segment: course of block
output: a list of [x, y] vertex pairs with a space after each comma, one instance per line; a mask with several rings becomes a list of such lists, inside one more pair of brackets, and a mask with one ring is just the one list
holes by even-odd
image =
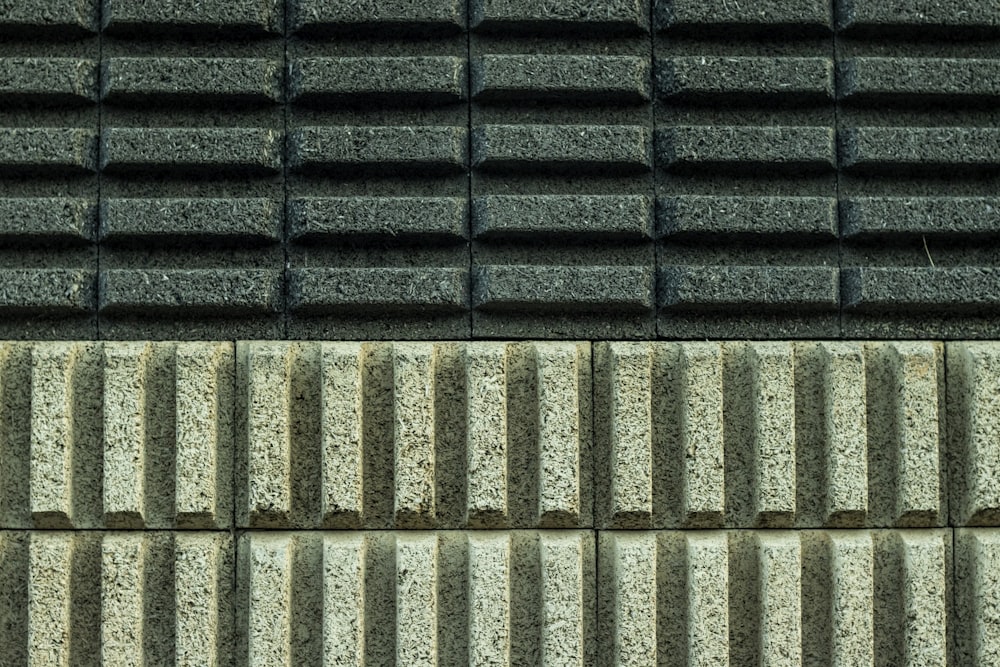
[[1000, 168], [1000, 11], [994, 2], [811, 0], [794, 3], [687, 0], [552, 1], [466, 0], [359, 2], [316, 0], [179, 1], [152, 5], [121, 0], [54, 0], [44, 3], [6, 3], [0, 13], [0, 278], [0, 337], [8, 339], [163, 340], [774, 339], [991, 339], [1000, 334], [997, 266]]

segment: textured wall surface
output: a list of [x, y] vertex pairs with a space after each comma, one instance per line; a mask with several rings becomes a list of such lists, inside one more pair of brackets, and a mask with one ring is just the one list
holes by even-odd
[[0, 664], [346, 665], [990, 665], [1000, 658], [1000, 494], [997, 490], [1000, 346], [982, 342], [310, 342], [109, 342], [0, 343]]
[[1000, 9], [994, 0], [818, 0], [747, 2], [728, 0], [425, 0], [178, 0], [158, 3], [133, 0], [8, 0], [0, 12], [0, 336], [13, 339], [601, 339], [988, 338], [1000, 335], [1000, 197]]
[[986, 667], [1000, 664], [1000, 82], [1000, 0], [0, 0], [0, 665], [255, 667], [341, 666]]

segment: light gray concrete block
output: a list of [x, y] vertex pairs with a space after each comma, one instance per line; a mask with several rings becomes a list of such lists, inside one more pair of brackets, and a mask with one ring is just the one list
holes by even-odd
[[5, 610], [20, 609], [10, 617], [0, 649], [0, 660], [8, 664], [47, 665], [129, 665], [138, 664], [231, 666], [235, 600], [233, 596], [235, 555], [230, 534], [215, 532], [157, 532], [41, 531], [19, 532], [0, 532], [0, 565], [7, 576], [4, 582]]
[[943, 439], [944, 376], [942, 347], [937, 343], [732, 343], [598, 343], [595, 349], [595, 478], [603, 481], [597, 488], [597, 525], [610, 528], [719, 527], [942, 526], [947, 492]]
[[948, 391], [947, 398], [948, 454], [952, 482], [951, 507], [951, 520], [957, 525], [996, 525], [1000, 518], [1000, 490], [996, 483], [1000, 462], [1000, 449], [997, 445], [995, 415], [1000, 414], [1000, 393], [996, 381], [1000, 374], [1000, 351], [992, 343], [949, 343], [948, 348]]
[[596, 596], [593, 534], [583, 531], [428, 532], [424, 531], [328, 532], [249, 532], [240, 537], [238, 589], [243, 605], [239, 625], [237, 664], [266, 665], [319, 664], [354, 665], [383, 663], [429, 665], [488, 664], [593, 665], [597, 643], [595, 610]]
[[606, 639], [601, 646], [600, 664], [739, 665], [796, 665], [820, 655], [831, 665], [950, 664], [947, 640], [950, 599], [951, 536], [949, 531], [775, 531], [601, 532], [598, 549], [600, 635]]
[[244, 527], [428, 528], [579, 527], [592, 522], [590, 361], [589, 345], [574, 343], [482, 343], [241, 343], [238, 355], [240, 371], [238, 521]]
[[0, 376], [28, 387], [23, 400], [13, 401], [9, 395], [0, 405], [0, 416], [10, 426], [0, 452], [11, 460], [25, 459], [11, 470], [24, 469], [24, 492], [4, 494], [0, 517], [7, 528], [225, 528], [232, 523], [232, 427], [234, 360], [232, 343], [79, 343], [6, 343], [0, 361]]
[[1000, 584], [1000, 531], [993, 529], [956, 529], [955, 534], [955, 601], [954, 605], [955, 651], [953, 665], [979, 665], [990, 664], [1000, 659], [1000, 605], [996, 599]]

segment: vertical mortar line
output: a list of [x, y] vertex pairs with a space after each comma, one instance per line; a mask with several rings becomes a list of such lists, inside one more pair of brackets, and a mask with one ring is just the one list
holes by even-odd
[[472, 99], [473, 94], [471, 36], [472, 29], [471, 18], [474, 0], [466, 0], [466, 69], [467, 103], [467, 208], [466, 230], [468, 237], [468, 272], [467, 276], [468, 298], [468, 336], [470, 340], [475, 340], [473, 310], [474, 268], [472, 220], [473, 190], [473, 177], [472, 173], [473, 153], [472, 138], [473, 134]]
[[283, 255], [282, 278], [281, 330], [283, 339], [288, 339], [288, 315], [290, 267], [288, 207], [289, 195], [288, 179], [289, 131], [289, 75], [290, 63], [288, 54], [290, 14], [289, 5], [294, 0], [285, 0], [282, 9], [283, 13], [282, 32], [283, 60], [281, 70], [281, 99], [282, 129], [283, 135], [281, 140], [282, 150], [281, 154], [282, 166], [282, 236], [281, 240]]
[[97, 116], [96, 121], [98, 133], [96, 176], [97, 208], [96, 215], [97, 220], [94, 230], [94, 240], [96, 248], [96, 282], [94, 312], [96, 340], [102, 340], [100, 307], [101, 295], [101, 231], [103, 220], [102, 168], [103, 138], [103, 97], [105, 70], [104, 65], [103, 43], [104, 39], [104, 3], [100, 1], [97, 5], [98, 37], [97, 89]]
[[659, 270], [661, 255], [661, 242], [657, 231], [656, 176], [657, 155], [656, 150], [656, 114], [655, 109], [657, 97], [655, 69], [655, 40], [656, 32], [655, 19], [656, 15], [655, 10], [656, 5], [659, 0], [650, 0], [649, 5], [649, 75], [650, 93], [649, 112], [650, 124], [651, 160], [649, 181], [652, 210], [651, 230], [653, 247], [652, 258], [653, 293], [652, 298], [652, 314], [653, 326], [651, 339], [655, 340], [659, 339], [659, 321], [658, 304]]
[[836, 203], [835, 207], [837, 230], [838, 270], [837, 278], [838, 284], [838, 322], [839, 326], [838, 337], [842, 339], [844, 335], [844, 302], [843, 279], [844, 263], [843, 228], [840, 215], [841, 201], [840, 189], [841, 183], [841, 173], [839, 144], [840, 130], [840, 85], [838, 73], [839, 63], [839, 33], [837, 17], [840, 4], [842, 0], [832, 0], [832, 18], [833, 90], [834, 145], [835, 184], [834, 188]]

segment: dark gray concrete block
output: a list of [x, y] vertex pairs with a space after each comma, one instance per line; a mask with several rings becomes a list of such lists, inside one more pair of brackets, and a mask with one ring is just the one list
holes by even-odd
[[262, 244], [280, 242], [282, 234], [283, 222], [279, 203], [267, 198], [160, 198], [156, 199], [105, 199], [101, 207], [100, 239], [109, 242], [154, 243], [163, 241], [197, 243], [208, 241], [223, 242], [230, 244]]
[[665, 266], [660, 270], [658, 290], [659, 306], [665, 310], [702, 312], [735, 311], [765, 312], [784, 311], [798, 312], [807, 311], [836, 311], [839, 307], [839, 281], [837, 268], [822, 266]]
[[315, 57], [295, 58], [290, 65], [289, 94], [290, 100], [300, 104], [327, 105], [333, 104], [374, 105], [393, 107], [404, 105], [436, 105], [461, 103], [465, 98], [468, 82], [465, 59], [451, 56], [426, 56], [396, 57], [367, 56], [363, 57]]
[[840, 202], [840, 216], [843, 232], [846, 237], [855, 239], [878, 238], [886, 236], [916, 236], [952, 238], [957, 241], [969, 241], [1000, 236], [1000, 197], [853, 197]]
[[101, 271], [99, 286], [99, 308], [102, 315], [180, 315], [218, 317], [231, 317], [269, 314], [279, 312], [281, 307], [281, 275], [279, 271], [255, 269], [170, 269], [164, 270], [112, 269]]
[[925, 33], [929, 32], [939, 35], [970, 33], [995, 35], [1000, 33], [1000, 5], [993, 0], [912, 0], [888, 2], [884, 0], [840, 0], [837, 4], [837, 23], [839, 29], [871, 34], [895, 32]]
[[833, 98], [833, 62], [831, 58], [812, 57], [702, 56], [674, 56], [657, 61], [657, 94], [672, 101], [697, 102], [711, 102], [729, 105], [735, 103], [789, 103], [812, 104], [827, 102]]
[[167, 103], [187, 105], [193, 102], [222, 104], [231, 103], [273, 103], [282, 100], [281, 63], [262, 58], [167, 57], [115, 57], [104, 61], [102, 81], [102, 97], [109, 102], [119, 104], [144, 104]]
[[281, 169], [281, 133], [266, 128], [148, 128], [116, 127], [104, 129], [102, 140], [101, 168], [126, 176], [136, 172], [142, 173], [157, 172], [206, 175], [227, 174], [261, 174], [278, 173]]
[[490, 195], [474, 198], [473, 203], [473, 235], [481, 241], [535, 240], [569, 238], [576, 240], [646, 240], [652, 237], [652, 203], [649, 197], [638, 195]]
[[37, 244], [42, 243], [81, 244], [93, 240], [97, 217], [96, 201], [81, 197], [55, 197], [51, 198], [0, 198], [0, 243], [12, 245], [23, 243]]
[[201, 35], [257, 36], [268, 34], [280, 35], [283, 29], [283, 0], [173, 0], [165, 1], [103, 0], [102, 18], [105, 28], [112, 33], [134, 34], [172, 34], [181, 33]]
[[[973, 127], [858, 127], [841, 130], [838, 135], [841, 167], [860, 172], [893, 173], [900, 171], [926, 171], [946, 176], [969, 171], [981, 170], [994, 171], [1000, 168], [1000, 129]], [[947, 173], [941, 174], [942, 168], [947, 168]]]
[[350, 33], [378, 35], [395, 34], [411, 37], [428, 34], [435, 35], [457, 34], [465, 29], [466, 0], [436, 0], [429, 2], [415, 2], [411, 0], [352, 0], [348, 2], [331, 2], [327, 0], [286, 0], [289, 4], [290, 30], [310, 36]]
[[55, 36], [78, 36], [88, 33], [96, 33], [98, 29], [98, 0], [0, 0], [0, 35], [16, 37]]
[[858, 267], [842, 269], [844, 307], [852, 312], [878, 314], [889, 312], [931, 313], [942, 311], [957, 314], [980, 315], [1000, 313], [1000, 269], [993, 267], [972, 266], [950, 267], [907, 267]]
[[97, 129], [40, 127], [18, 127], [14, 128], [0, 128], [0, 174], [8, 175], [29, 174], [77, 174], [95, 171], [97, 163]]
[[560, 172], [615, 175], [647, 172], [651, 165], [651, 144], [649, 130], [639, 126], [560, 125], [489, 125], [473, 128], [473, 166], [479, 169], [500, 172]]
[[650, 312], [653, 306], [653, 271], [647, 266], [582, 266], [490, 265], [477, 267], [473, 282], [473, 306], [480, 311], [496, 313], [602, 313], [633, 314]]
[[382, 243], [393, 241], [408, 243], [426, 242], [443, 244], [461, 242], [468, 238], [468, 204], [464, 198], [452, 197], [303, 197], [288, 201], [288, 226], [290, 239], [305, 243], [330, 243], [376, 239]]
[[302, 268], [291, 271], [289, 282], [289, 312], [304, 315], [369, 314], [373, 313], [429, 316], [462, 313], [468, 309], [469, 277], [467, 269], [448, 267], [374, 267], [370, 268]]
[[836, 157], [834, 131], [832, 127], [767, 127], [745, 126], [682, 126], [666, 128], [657, 131], [657, 160], [662, 167], [675, 171], [693, 170], [775, 172], [790, 174], [830, 171], [834, 169]]
[[561, 0], [541, 2], [534, 0], [472, 0], [470, 23], [474, 29], [509, 34], [521, 32], [532, 33], [565, 32], [580, 33], [598, 33], [604, 36], [614, 34], [640, 34], [649, 30], [649, 0], [604, 0], [597, 2], [590, 0]]
[[0, 58], [0, 106], [19, 105], [53, 106], [58, 105], [85, 105], [97, 101], [97, 64], [94, 60], [85, 58], [63, 57], [42, 58], [38, 57], [19, 58]]
[[24, 269], [2, 268], [0, 272], [0, 320], [6, 316], [23, 315], [69, 316], [82, 314], [93, 310], [95, 306], [96, 284], [96, 271], [78, 268], [72, 269]]
[[506, 103], [521, 101], [588, 103], [610, 103], [618, 105], [641, 104], [649, 100], [651, 87], [649, 59], [627, 56], [587, 55], [583, 56], [547, 55], [485, 55], [473, 61], [472, 78], [472, 92], [478, 102]]
[[680, 195], [660, 198], [657, 203], [657, 222], [660, 235], [672, 238], [725, 236], [750, 238], [789, 237], [816, 240], [832, 240], [838, 235], [837, 200], [833, 197], [795, 197], [773, 196], [756, 197]]
[[937, 102], [952, 105], [1000, 101], [1000, 60], [969, 58], [925, 58], [857, 57], [848, 59], [838, 64], [838, 92], [842, 99], [865, 104], [879, 104], [889, 102], [919, 103]]
[[774, 32], [781, 32], [822, 34], [830, 32], [832, 27], [832, 13], [831, 0], [756, 0], [752, 2], [739, 0], [659, 0], [656, 4], [656, 27], [661, 30], [689, 31], [703, 34], [719, 30], [730, 32], [760, 32], [763, 28]]
[[432, 126], [398, 126], [382, 127], [360, 126], [317, 126], [300, 128], [289, 133], [289, 167], [299, 171], [326, 171], [352, 177], [360, 177], [372, 174], [423, 176], [430, 174], [461, 173], [466, 168], [468, 147], [466, 127]]

